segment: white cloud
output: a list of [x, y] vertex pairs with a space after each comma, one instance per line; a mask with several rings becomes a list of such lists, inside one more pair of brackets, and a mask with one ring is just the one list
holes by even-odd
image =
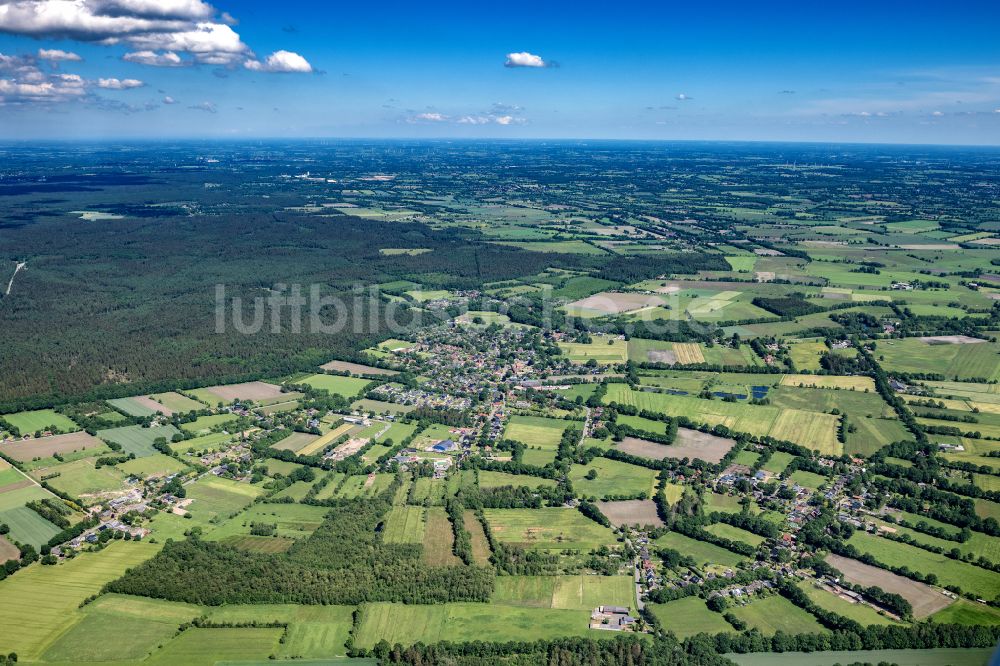
[[440, 122], [445, 122], [449, 120], [449, 117], [443, 114], [436, 112], [426, 112], [422, 113], [419, 113], [408, 119], [408, 122], [414, 123], [427, 122], [431, 122], [435, 123]]
[[82, 57], [75, 53], [56, 49], [39, 49], [38, 54], [38, 59], [54, 62], [77, 62], [82, 61]]
[[[516, 117], [512, 115], [482, 114], [480, 115], [466, 115], [458, 118], [453, 122], [463, 125], [473, 125], [478, 126], [494, 124], [504, 126], [515, 124], [524, 124], [526, 121], [522, 118]], [[447, 120], [447, 117], [443, 117], [442, 120]]]
[[97, 83], [98, 87], [105, 89], [120, 90], [132, 89], [142, 87], [146, 84], [140, 80], [132, 79], [100, 78]]
[[944, 116], [944, 113], [940, 111], [934, 111], [930, 114], [935, 117], [940, 117]]
[[[243, 62], [258, 62], [250, 48], [232, 28], [237, 21], [226, 13], [218, 14], [217, 10], [203, 0], [0, 0], [0, 32], [42, 38], [70, 39], [107, 45], [126, 44], [135, 50], [125, 56], [126, 61], [157, 66], [179, 66], [184, 63], [178, 54], [190, 55], [194, 63], [231, 67]], [[286, 51], [276, 51], [254, 70], [273, 72], [311, 72], [312, 68], [302, 56]]]
[[165, 96], [161, 102], [165, 105], [173, 105], [177, 103], [177, 102], [173, 97], [169, 96]]
[[492, 122], [492, 118], [485, 116], [475, 116], [467, 115], [459, 118], [455, 121], [459, 124], [472, 125], [484, 125]]
[[299, 54], [280, 49], [268, 56], [263, 63], [255, 59], [245, 60], [244, 67], [249, 70], [276, 73], [310, 73], [314, 71], [309, 62]]
[[92, 0], [96, 14], [110, 16], [137, 16], [149, 18], [171, 18], [192, 20], [207, 19], [212, 17], [215, 13], [215, 8], [200, 0]]
[[675, 99], [679, 101], [689, 101], [693, 100], [693, 98], [684, 93], [680, 93], [676, 95]]
[[532, 54], [528, 52], [515, 52], [507, 54], [504, 66], [510, 68], [528, 67], [531, 68], [543, 68], [549, 66], [547, 62], [540, 56]]
[[198, 104], [193, 105], [189, 107], [190, 109], [203, 111], [214, 114], [217, 113], [217, 106], [212, 102], [205, 101]]
[[85, 81], [78, 74], [47, 74], [40, 69], [32, 56], [8, 56], [0, 53], [0, 105], [43, 103], [60, 103], [82, 98], [87, 94]]
[[182, 60], [178, 54], [171, 52], [158, 53], [150, 50], [131, 52], [124, 55], [122, 59], [126, 61], [144, 65], [162, 67], [179, 67], [189, 64]]
[[238, 34], [226, 25], [207, 22], [199, 22], [191, 29], [173, 32], [150, 33], [131, 36], [127, 41], [135, 47], [146, 50], [164, 50], [172, 52], [180, 51], [193, 55], [198, 63], [214, 65], [233, 65], [251, 51], [241, 40]]

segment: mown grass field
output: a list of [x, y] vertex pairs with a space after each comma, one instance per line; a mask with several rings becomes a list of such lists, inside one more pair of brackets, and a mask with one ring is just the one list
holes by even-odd
[[630, 576], [601, 576], [581, 574], [557, 576], [501, 576], [497, 578], [492, 603], [506, 605], [591, 611], [599, 605], [611, 605], [635, 608], [634, 582]]
[[485, 470], [479, 470], [479, 487], [489, 489], [507, 486], [523, 486], [532, 488], [543, 487], [553, 487], [557, 484], [553, 479], [549, 479], [526, 475], [517, 475]]
[[844, 446], [835, 438], [839, 418], [828, 414], [768, 406], [759, 406], [660, 393], [634, 391], [625, 384], [610, 384], [605, 399], [605, 404], [616, 402], [670, 415], [687, 417], [693, 421], [713, 425], [723, 425], [736, 431], [756, 435], [765, 435], [799, 444], [811, 449], [817, 449], [825, 455], [841, 455]]
[[178, 442], [169, 444], [171, 450], [181, 454], [191, 451], [200, 453], [203, 452], [209, 452], [218, 450], [233, 440], [234, 435], [225, 433], [213, 433]]
[[425, 521], [424, 517], [425, 511], [424, 507], [408, 506], [394, 506], [387, 517], [383, 534], [383, 542], [388, 543], [396, 543], [419, 544], [423, 543], [424, 537]]
[[899, 623], [880, 613], [872, 607], [864, 604], [850, 602], [826, 590], [820, 588], [810, 581], [800, 581], [798, 586], [815, 604], [826, 610], [854, 620], [864, 626], [898, 624]]
[[954, 585], [965, 591], [973, 592], [985, 599], [990, 600], [1000, 597], [1000, 574], [924, 550], [918, 547], [893, 541], [861, 532], [857, 532], [847, 541], [861, 552], [870, 554], [880, 562], [893, 566], [907, 566], [912, 570], [925, 574], [932, 573], [936, 575], [941, 585]]
[[742, 542], [755, 547], [766, 541], [763, 537], [748, 531], [730, 525], [726, 523], [716, 523], [706, 527], [705, 530], [710, 533], [733, 541]]
[[328, 606], [277, 604], [258, 605], [233, 605], [209, 610], [209, 621], [223, 623], [264, 622], [279, 622], [288, 624], [288, 633], [285, 641], [279, 647], [276, 654], [283, 659], [315, 659], [329, 657], [341, 657], [347, 654], [346, 644], [352, 625], [354, 606]]
[[324, 374], [314, 374], [296, 383], [305, 384], [319, 390], [325, 390], [332, 394], [341, 396], [348, 399], [358, 396], [362, 391], [371, 381], [367, 379]]
[[117, 468], [127, 475], [131, 475], [143, 478], [163, 476], [188, 470], [188, 466], [174, 458], [157, 452], [155, 455], [139, 458], [117, 465]]
[[747, 558], [714, 544], [698, 540], [676, 532], [670, 532], [653, 542], [658, 546], [673, 549], [693, 558], [700, 565], [715, 565], [727, 567], [734, 567]]
[[153, 442], [158, 438], [163, 438], [169, 443], [175, 434], [180, 432], [171, 425], [167, 425], [154, 428], [144, 428], [140, 426], [128, 426], [97, 431], [97, 435], [100, 439], [120, 445], [124, 454], [133, 453], [138, 457], [151, 456], [158, 452], [153, 446]]
[[424, 562], [429, 566], [454, 566], [461, 565], [461, 560], [453, 553], [454, 541], [454, 534], [452, 526], [443, 507], [431, 507], [426, 510], [423, 534], [423, 554]]
[[980, 666], [988, 663], [993, 650], [989, 648], [940, 648], [934, 649], [859, 650], [855, 651], [822, 651], [807, 653], [802, 652], [729, 654], [725, 656], [734, 661], [740, 666], [834, 666], [841, 664], [869, 663], [874, 664], [894, 664], [898, 666]]
[[509, 606], [496, 604], [456, 603], [433, 605], [410, 605], [386, 603], [374, 603], [361, 606], [361, 619], [355, 634], [355, 645], [370, 648], [382, 638], [392, 644], [412, 645], [417, 642], [432, 643], [441, 641], [466, 642], [481, 640], [485, 637], [498, 641], [530, 641], [560, 637], [594, 635], [588, 627], [589, 611]]
[[191, 628], [172, 640], [143, 663], [158, 666], [174, 666], [181, 663], [187, 666], [212, 666], [219, 662], [257, 660], [265, 660], [279, 648], [279, 642], [284, 630], [280, 628]]
[[757, 629], [763, 634], [769, 636], [781, 631], [790, 634], [813, 633], [825, 633], [826, 631], [816, 618], [794, 605], [784, 597], [776, 595], [750, 601], [748, 605], [735, 607], [730, 610], [735, 616], [746, 622], [749, 627]]
[[988, 381], [1000, 379], [1000, 353], [996, 344], [986, 342], [974, 344], [929, 344], [917, 338], [907, 338], [900, 340], [887, 340], [879, 341], [875, 354], [883, 366], [889, 371], [916, 373], [940, 373], [948, 378], [967, 379], [981, 378]]
[[264, 493], [263, 489], [248, 484], [210, 475], [186, 486], [187, 498], [195, 500], [186, 508], [196, 521], [203, 522], [216, 522], [237, 513], [252, 503], [255, 498]]
[[40, 430], [45, 430], [51, 427], [55, 427], [64, 432], [79, 430], [79, 426], [70, 419], [50, 409], [41, 409], [0, 415], [0, 419], [17, 428], [22, 434], [30, 434]]
[[628, 343], [622, 339], [594, 335], [591, 343], [560, 342], [559, 346], [564, 356], [572, 362], [584, 363], [592, 359], [603, 365], [624, 363], [629, 357]]
[[214, 428], [236, 421], [239, 418], [234, 414], [226, 413], [202, 416], [191, 422], [182, 424], [181, 427], [184, 431], [195, 434], [208, 432]]
[[71, 497], [83, 499], [85, 503], [89, 503], [84, 496], [119, 491], [125, 488], [125, 475], [115, 467], [105, 466], [97, 470], [93, 458], [86, 458], [75, 461], [59, 464], [47, 467], [42, 467], [32, 470], [31, 476], [37, 480], [53, 474], [59, 475], [46, 480], [48, 484]]
[[127, 568], [136, 566], [154, 555], [160, 546], [147, 543], [116, 541], [99, 553], [84, 553], [69, 561], [54, 567], [46, 567], [36, 564], [0, 582], [0, 625], [5, 629], [0, 634], [0, 653], [16, 652], [23, 661], [38, 660], [53, 641], [66, 629], [82, 618], [78, 611], [79, 605], [88, 597], [98, 593], [105, 584], [121, 576]]
[[616, 539], [611, 531], [585, 517], [576, 509], [554, 508], [536, 509], [486, 509], [484, 513], [495, 539], [505, 543], [513, 543], [532, 550], [588, 550], [615, 543]]
[[528, 446], [554, 450], [557, 448], [565, 429], [572, 426], [582, 429], [582, 423], [542, 417], [516, 415], [511, 417], [504, 434], [505, 438], [522, 442]]
[[700, 633], [714, 634], [731, 632], [736, 633], [734, 628], [724, 619], [722, 614], [712, 611], [707, 608], [705, 600], [696, 596], [692, 596], [661, 604], [650, 604], [648, 607], [660, 622], [663, 628], [674, 633], [678, 639], [682, 640]]
[[[635, 496], [641, 493], [651, 497], [658, 473], [654, 470], [597, 456], [586, 465], [572, 465], [569, 476], [577, 495], [602, 499], [616, 496]], [[594, 479], [585, 478], [592, 470], [598, 475]]]
[[174, 637], [182, 623], [189, 622], [201, 614], [201, 610], [193, 605], [118, 595], [104, 595], [82, 609], [82, 618], [48, 647], [44, 654], [45, 661], [88, 662], [129, 660], [141, 660]]

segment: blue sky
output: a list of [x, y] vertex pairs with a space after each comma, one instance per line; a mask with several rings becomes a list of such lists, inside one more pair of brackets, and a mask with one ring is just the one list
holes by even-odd
[[552, 2], [539, 4], [382, 2], [364, 3], [171, 0], [0, 0], [0, 138], [345, 137], [452, 137], [800, 140], [918, 143], [1000, 144], [1000, 2], [799, 2], [629, 3]]

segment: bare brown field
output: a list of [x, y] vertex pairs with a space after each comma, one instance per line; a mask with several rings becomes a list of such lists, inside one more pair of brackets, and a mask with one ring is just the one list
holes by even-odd
[[683, 457], [696, 458], [709, 462], [718, 463], [735, 444], [735, 440], [679, 427], [676, 442], [670, 448], [675, 452], [670, 456], [677, 458]]
[[697, 343], [674, 343], [673, 348], [677, 363], [684, 365], [689, 364], [702, 363], [706, 360], [700, 347]]
[[233, 400], [249, 400], [254, 401], [276, 397], [281, 394], [281, 387], [266, 382], [257, 381], [230, 385], [224, 385], [209, 387], [204, 389], [227, 403]]
[[668, 457], [674, 457], [671, 451], [674, 447], [661, 444], [633, 437], [626, 437], [614, 448], [627, 454], [652, 460], [661, 460]]
[[30, 479], [24, 478], [20, 480], [0, 487], [0, 495], [9, 492], [34, 485], [36, 484]]
[[2, 450], [8, 455], [21, 462], [29, 461], [35, 458], [46, 458], [54, 455], [102, 447], [104, 443], [100, 440], [82, 431], [72, 433], [25, 440], [20, 440], [2, 445]]
[[155, 412], [161, 412], [166, 416], [171, 416], [175, 414], [173, 410], [167, 407], [163, 404], [154, 400], [148, 396], [140, 396], [131, 398], [132, 401]]
[[675, 351], [663, 350], [651, 350], [647, 352], [648, 361], [652, 362], [661, 363], [672, 365], [677, 362], [677, 357]]
[[319, 438], [319, 436], [307, 433], [296, 432], [283, 439], [273, 446], [274, 449], [287, 450], [298, 452]]
[[660, 297], [650, 294], [602, 292], [568, 304], [566, 308], [576, 308], [590, 310], [610, 314], [618, 314], [643, 308], [662, 305], [663, 301]]
[[952, 604], [952, 599], [931, 587], [926, 585], [850, 558], [831, 554], [824, 558], [826, 562], [843, 573], [845, 578], [853, 583], [865, 586], [877, 586], [888, 592], [898, 594], [911, 603], [915, 619], [922, 619]]
[[7, 540], [6, 536], [0, 536], [0, 563], [3, 563], [13, 559], [20, 559], [20, 550]]
[[690, 459], [698, 459], [717, 464], [735, 444], [735, 440], [723, 438], [693, 430], [679, 428], [676, 442], [671, 445], [665, 445], [634, 437], [626, 437], [617, 445], [617, 449], [628, 454], [653, 460], [661, 460], [665, 458], [680, 459], [686, 457]]
[[939, 336], [928, 336], [918, 338], [922, 341], [929, 344], [975, 344], [987, 342], [985, 340], [963, 335], [941, 335]]
[[327, 371], [346, 372], [357, 375], [374, 375], [391, 376], [400, 374], [396, 371], [356, 363], [334, 360], [320, 366], [320, 368]]
[[601, 501], [596, 503], [601, 512], [606, 516], [613, 526], [618, 527], [625, 525], [643, 525], [664, 526], [658, 514], [655, 503], [651, 500], [629, 500], [627, 501], [615, 501], [609, 502]]

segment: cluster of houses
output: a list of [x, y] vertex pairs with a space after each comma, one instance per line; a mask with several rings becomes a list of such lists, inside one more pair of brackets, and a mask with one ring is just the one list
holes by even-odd
[[595, 608], [591, 615], [590, 622], [590, 629], [613, 631], [633, 631], [638, 619], [631, 615], [629, 607], [617, 606], [607, 606], [603, 605]]

